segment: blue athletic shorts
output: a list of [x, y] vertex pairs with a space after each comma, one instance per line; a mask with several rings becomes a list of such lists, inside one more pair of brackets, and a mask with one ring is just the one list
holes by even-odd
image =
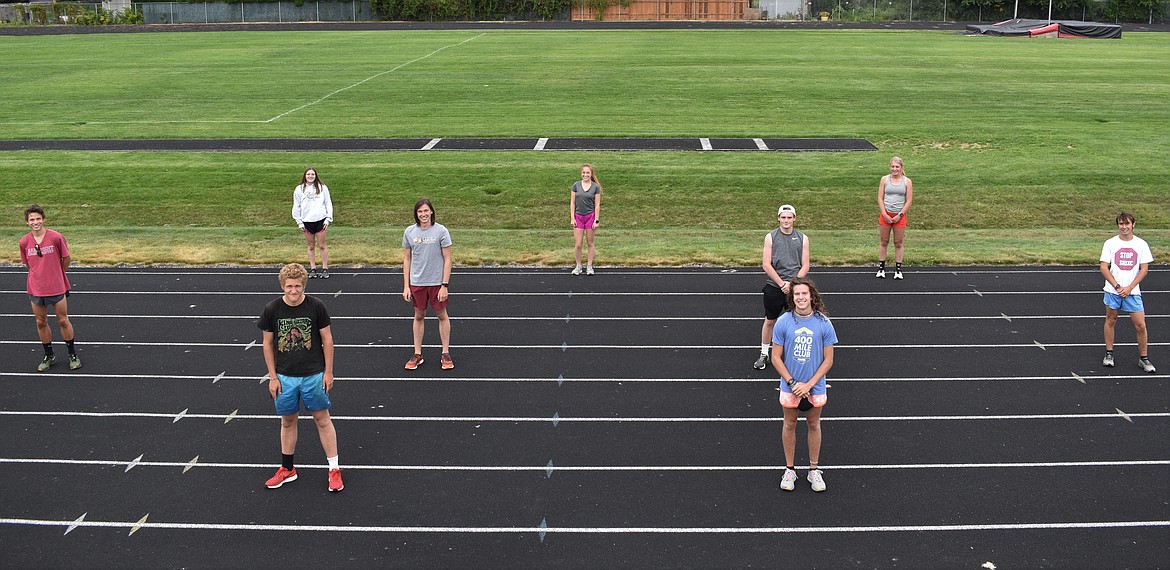
[[1144, 313], [1144, 304], [1141, 295], [1132, 295], [1124, 298], [1112, 293], [1104, 292], [1104, 304], [1111, 309], [1131, 313]]
[[303, 400], [305, 409], [311, 412], [331, 409], [331, 402], [323, 386], [323, 372], [309, 376], [297, 377], [278, 374], [281, 385], [281, 391], [277, 396], [275, 403], [277, 415], [284, 416], [294, 414], [300, 411], [300, 404]]

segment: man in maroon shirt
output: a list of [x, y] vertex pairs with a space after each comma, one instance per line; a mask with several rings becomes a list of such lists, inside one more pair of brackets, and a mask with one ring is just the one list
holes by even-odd
[[27, 290], [36, 322], [39, 337], [44, 349], [44, 356], [37, 368], [38, 372], [46, 372], [56, 361], [52, 345], [52, 333], [48, 323], [48, 307], [53, 306], [62, 336], [68, 350], [70, 370], [81, 368], [81, 362], [75, 351], [73, 327], [69, 319], [67, 300], [71, 288], [66, 273], [71, 260], [66, 240], [60, 233], [44, 227], [45, 213], [39, 205], [33, 204], [25, 210], [26, 222], [31, 230], [19, 243], [21, 262], [29, 268]]

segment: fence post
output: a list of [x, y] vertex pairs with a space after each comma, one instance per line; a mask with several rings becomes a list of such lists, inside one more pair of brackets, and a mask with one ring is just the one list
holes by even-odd
[[319, 7], [319, 2], [318, 0], [315, 4], [316, 10], [316, 21], [320, 22]]
[[281, 6], [282, 4], [283, 3], [278, 0], [277, 2], [278, 14], [278, 22], [283, 23], [282, 16]]

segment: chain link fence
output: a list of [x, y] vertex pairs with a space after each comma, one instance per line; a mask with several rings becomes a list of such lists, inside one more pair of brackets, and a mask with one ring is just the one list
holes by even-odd
[[325, 2], [308, 0], [303, 2], [191, 3], [185, 2], [157, 2], [133, 3], [134, 7], [142, 12], [146, 24], [240, 23], [298, 22], [311, 21], [368, 21], [379, 20], [371, 9], [369, 0], [331, 1]]

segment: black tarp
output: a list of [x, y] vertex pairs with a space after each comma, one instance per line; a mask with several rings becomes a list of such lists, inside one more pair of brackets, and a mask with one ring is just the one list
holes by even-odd
[[1055, 24], [1053, 30], [1062, 37], [1077, 37], [1114, 39], [1121, 37], [1121, 26], [1117, 24], [1111, 24], [1070, 20], [1050, 20], [1015, 19], [993, 24], [972, 24], [966, 26], [967, 31], [972, 33], [1001, 36], [1032, 36], [1047, 32], [1046, 28]]

